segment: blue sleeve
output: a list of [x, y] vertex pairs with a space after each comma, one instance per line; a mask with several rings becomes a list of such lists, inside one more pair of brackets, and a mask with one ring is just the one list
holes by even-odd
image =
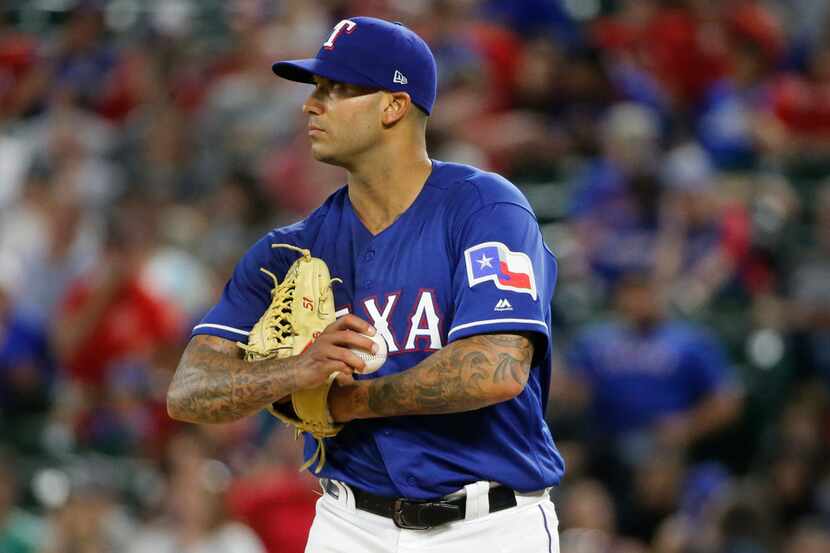
[[191, 336], [202, 334], [212, 335], [235, 341], [246, 341], [250, 331], [270, 303], [274, 280], [260, 269], [264, 268], [275, 274], [281, 280], [292, 262], [285, 253], [285, 249], [273, 249], [270, 244], [288, 241], [273, 231], [257, 242], [246, 252], [237, 264], [231, 277], [225, 286], [220, 300], [199, 322], [193, 329]]
[[545, 247], [536, 219], [527, 209], [514, 203], [489, 203], [471, 214], [463, 224], [454, 250], [453, 295], [455, 310], [448, 336], [450, 342], [475, 334], [508, 331], [530, 331], [543, 334], [549, 342], [550, 305], [556, 278], [556, 263], [552, 253]]
[[722, 346], [714, 337], [704, 333], [700, 333], [688, 344], [686, 366], [688, 376], [691, 380], [691, 387], [694, 395], [699, 399], [729, 386], [735, 385], [731, 372], [731, 367]]

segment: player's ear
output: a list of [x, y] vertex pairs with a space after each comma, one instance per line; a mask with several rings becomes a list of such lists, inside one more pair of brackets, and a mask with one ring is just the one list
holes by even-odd
[[405, 118], [409, 111], [413, 108], [410, 96], [405, 92], [389, 92], [385, 95], [382, 107], [382, 122], [385, 127], [390, 127], [396, 124]]

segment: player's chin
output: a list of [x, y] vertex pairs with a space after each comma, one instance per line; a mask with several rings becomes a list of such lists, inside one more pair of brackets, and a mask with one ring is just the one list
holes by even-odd
[[329, 164], [339, 165], [338, 156], [329, 148], [325, 148], [318, 144], [312, 144], [311, 151], [312, 157], [317, 161]]

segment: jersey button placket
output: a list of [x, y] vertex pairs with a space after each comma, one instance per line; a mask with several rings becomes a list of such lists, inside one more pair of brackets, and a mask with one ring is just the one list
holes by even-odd
[[[360, 259], [365, 263], [370, 263], [375, 256], [375, 250], [370, 246], [363, 254]], [[362, 284], [363, 289], [368, 290], [372, 289], [374, 282], [371, 278], [366, 278]]]

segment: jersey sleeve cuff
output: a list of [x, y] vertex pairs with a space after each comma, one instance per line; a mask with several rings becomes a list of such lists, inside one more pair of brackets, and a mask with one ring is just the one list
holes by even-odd
[[478, 334], [505, 331], [518, 331], [525, 332], [530, 331], [540, 333], [549, 339], [549, 332], [546, 322], [533, 319], [515, 318], [498, 318], [496, 319], [487, 319], [458, 324], [451, 327], [448, 333], [448, 341], [451, 342], [466, 337]]
[[193, 328], [191, 334], [191, 338], [197, 335], [210, 335], [220, 337], [235, 342], [246, 342], [250, 332], [225, 325], [210, 323], [200, 323]]

